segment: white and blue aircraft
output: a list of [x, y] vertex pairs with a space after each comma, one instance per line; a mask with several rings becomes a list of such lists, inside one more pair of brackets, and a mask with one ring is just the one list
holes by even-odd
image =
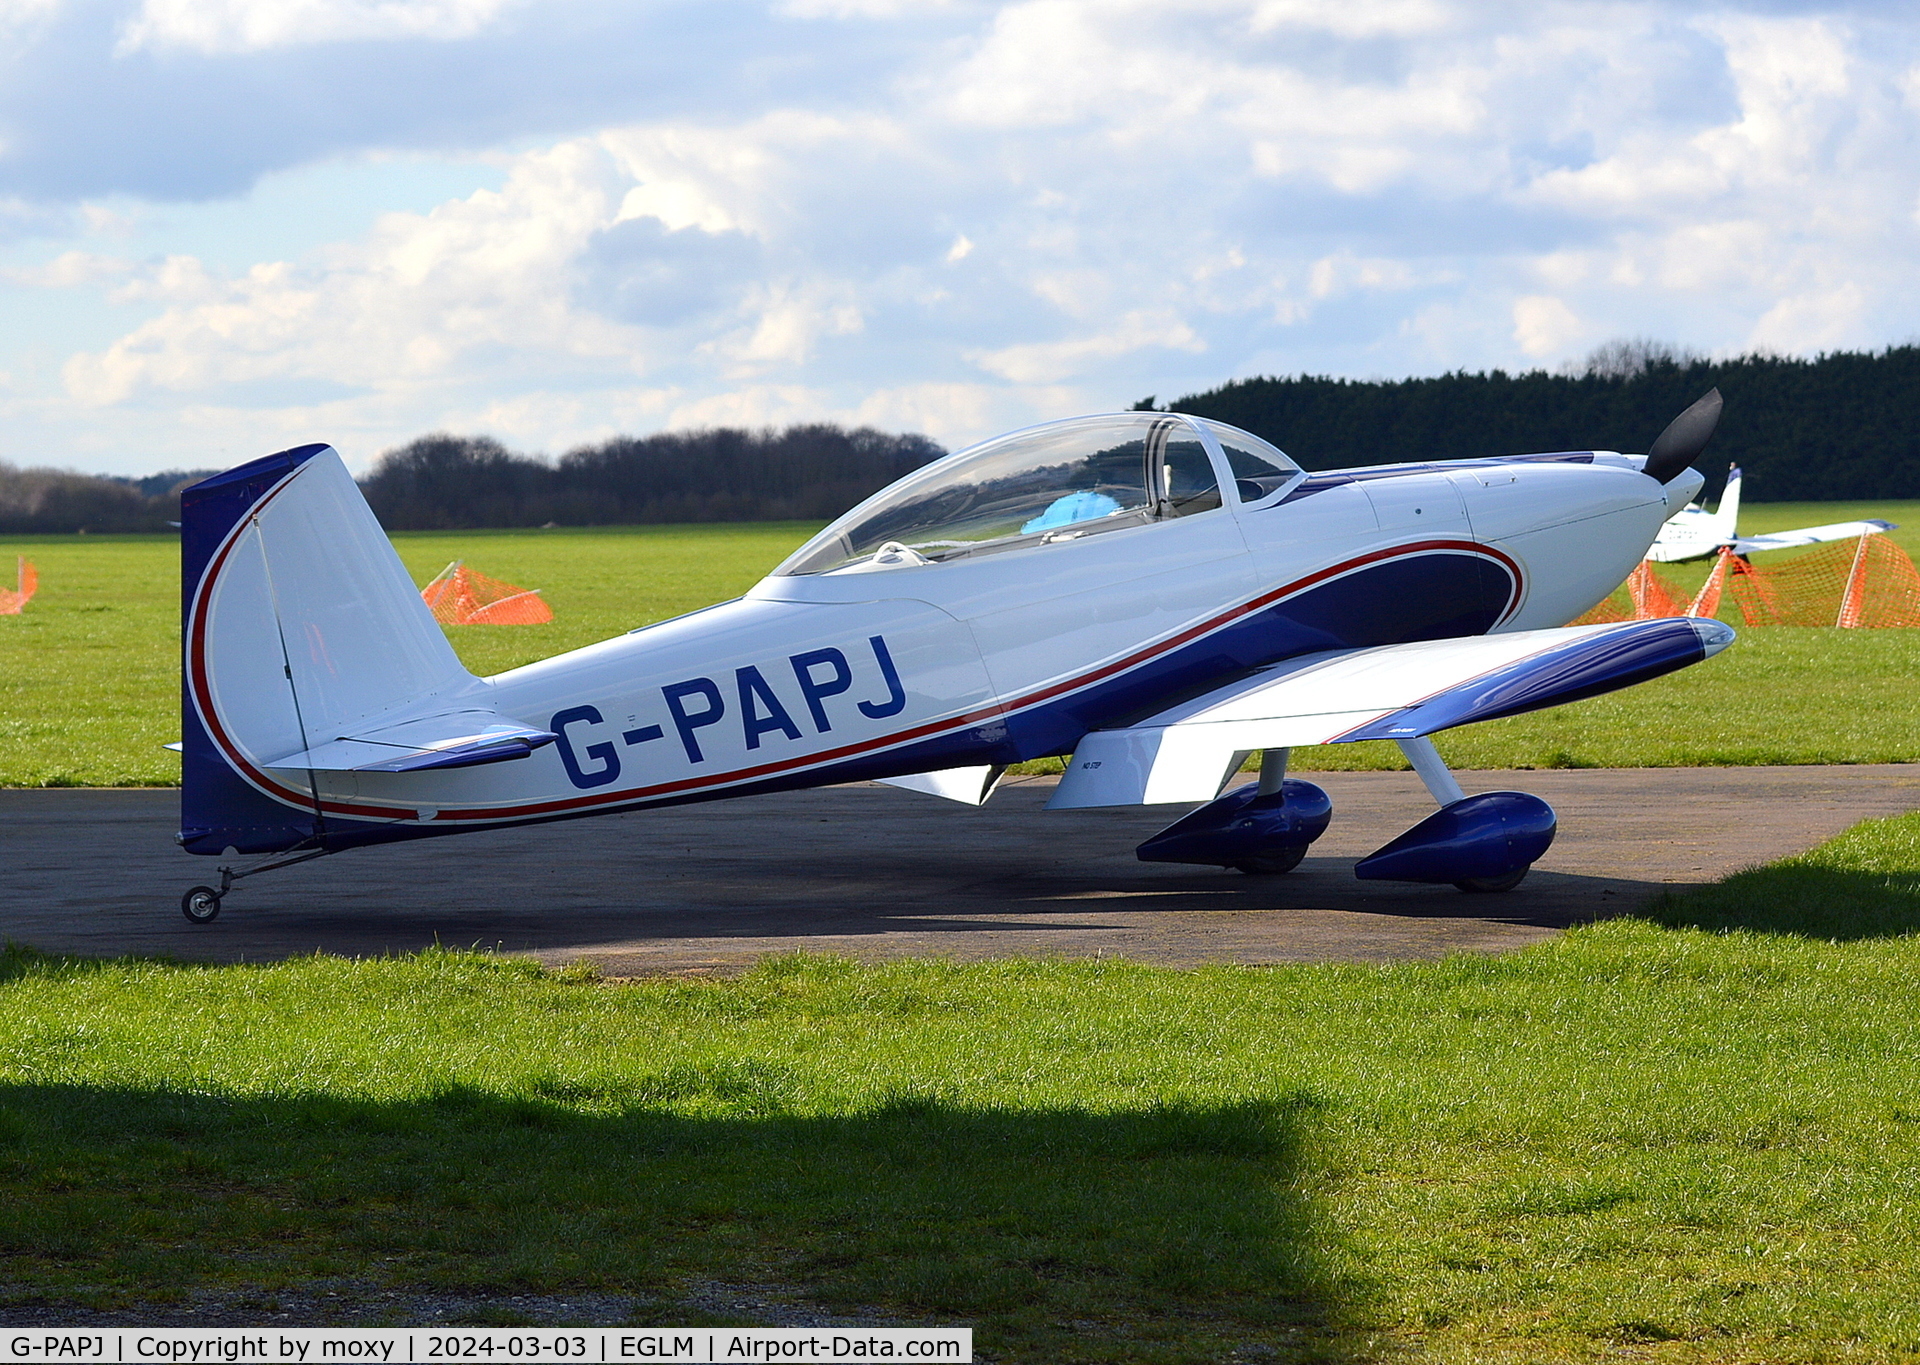
[[1692, 502], [1664, 523], [1645, 557], [1655, 562], [1670, 563], [1717, 555], [1723, 548], [1743, 557], [1763, 551], [1816, 544], [1895, 530], [1898, 525], [1879, 519], [1849, 521], [1748, 536], [1739, 536], [1737, 528], [1743, 477], [1737, 465], [1729, 470], [1722, 495], [1713, 513]]
[[[927, 465], [864, 501], [809, 541], [743, 597], [487, 679], [463, 668], [335, 451], [312, 444], [261, 458], [186, 489], [183, 505], [184, 691], [182, 846], [196, 855], [269, 855], [183, 897], [188, 919], [210, 922], [237, 879], [356, 846], [859, 780], [883, 781], [977, 805], [1011, 763], [1051, 755], [1067, 757], [1050, 809], [1195, 802], [1199, 807], [1139, 847], [1139, 857], [1279, 873], [1297, 864], [1331, 817], [1325, 793], [1285, 774], [1290, 747], [1385, 738], [1399, 743], [1441, 808], [1356, 866], [1357, 875], [1500, 891], [1515, 884], [1552, 841], [1556, 817], [1543, 800], [1516, 791], [1464, 795], [1427, 737], [1436, 731], [1597, 695], [1699, 662], [1733, 639], [1718, 621], [1686, 618], [1566, 628], [1619, 584], [1703, 480], [1690, 466], [1718, 422], [1717, 390], [1676, 418], [1645, 456], [1581, 451], [1306, 472], [1266, 441], [1218, 422], [1173, 413], [1130, 412], [1054, 422], [990, 440]], [[1221, 794], [1254, 751], [1262, 752], [1259, 780]]]

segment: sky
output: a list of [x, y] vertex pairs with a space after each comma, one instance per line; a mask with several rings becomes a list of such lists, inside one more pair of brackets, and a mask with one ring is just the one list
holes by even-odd
[[332, 442], [354, 468], [427, 431], [485, 434], [548, 455], [622, 432], [825, 420], [923, 432], [952, 447], [1031, 423], [1272, 373], [1378, 377], [1570, 365], [1608, 339], [1644, 335], [1713, 355], [1881, 348], [1920, 336], [1920, 6], [1450, 0], [0, 0], [0, 461], [122, 474], [230, 465], [298, 442]]

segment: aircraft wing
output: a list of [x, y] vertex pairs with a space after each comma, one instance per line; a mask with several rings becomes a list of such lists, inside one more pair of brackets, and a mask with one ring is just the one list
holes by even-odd
[[1122, 728], [1089, 732], [1072, 755], [1049, 809], [1213, 800], [1251, 750], [1423, 736], [1443, 729], [1556, 705], [1628, 686], [1700, 661], [1730, 644], [1734, 632], [1719, 621], [1684, 617], [1437, 640], [1322, 653], [1292, 659]]
[[555, 734], [518, 724], [490, 710], [460, 709], [337, 737], [308, 749], [261, 765], [269, 769], [295, 773], [311, 771], [399, 773], [477, 765], [523, 758], [557, 738]]
[[1744, 556], [1755, 552], [1800, 546], [1851, 538], [1866, 534], [1896, 530], [1896, 524], [1877, 519], [1870, 519], [1811, 527], [1753, 536], [1734, 537], [1730, 544], [1736, 553]]

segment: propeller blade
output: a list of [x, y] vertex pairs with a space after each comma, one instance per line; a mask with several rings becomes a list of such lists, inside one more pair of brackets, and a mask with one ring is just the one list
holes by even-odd
[[1648, 450], [1643, 472], [1664, 484], [1692, 465], [1714, 434], [1723, 406], [1721, 394], [1716, 386], [1671, 421]]

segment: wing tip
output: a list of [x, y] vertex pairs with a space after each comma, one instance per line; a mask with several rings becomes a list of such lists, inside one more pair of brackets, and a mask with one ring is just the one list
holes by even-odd
[[1737, 634], [1730, 626], [1713, 618], [1695, 617], [1687, 618], [1701, 646], [1703, 659], [1713, 657], [1734, 642]]

